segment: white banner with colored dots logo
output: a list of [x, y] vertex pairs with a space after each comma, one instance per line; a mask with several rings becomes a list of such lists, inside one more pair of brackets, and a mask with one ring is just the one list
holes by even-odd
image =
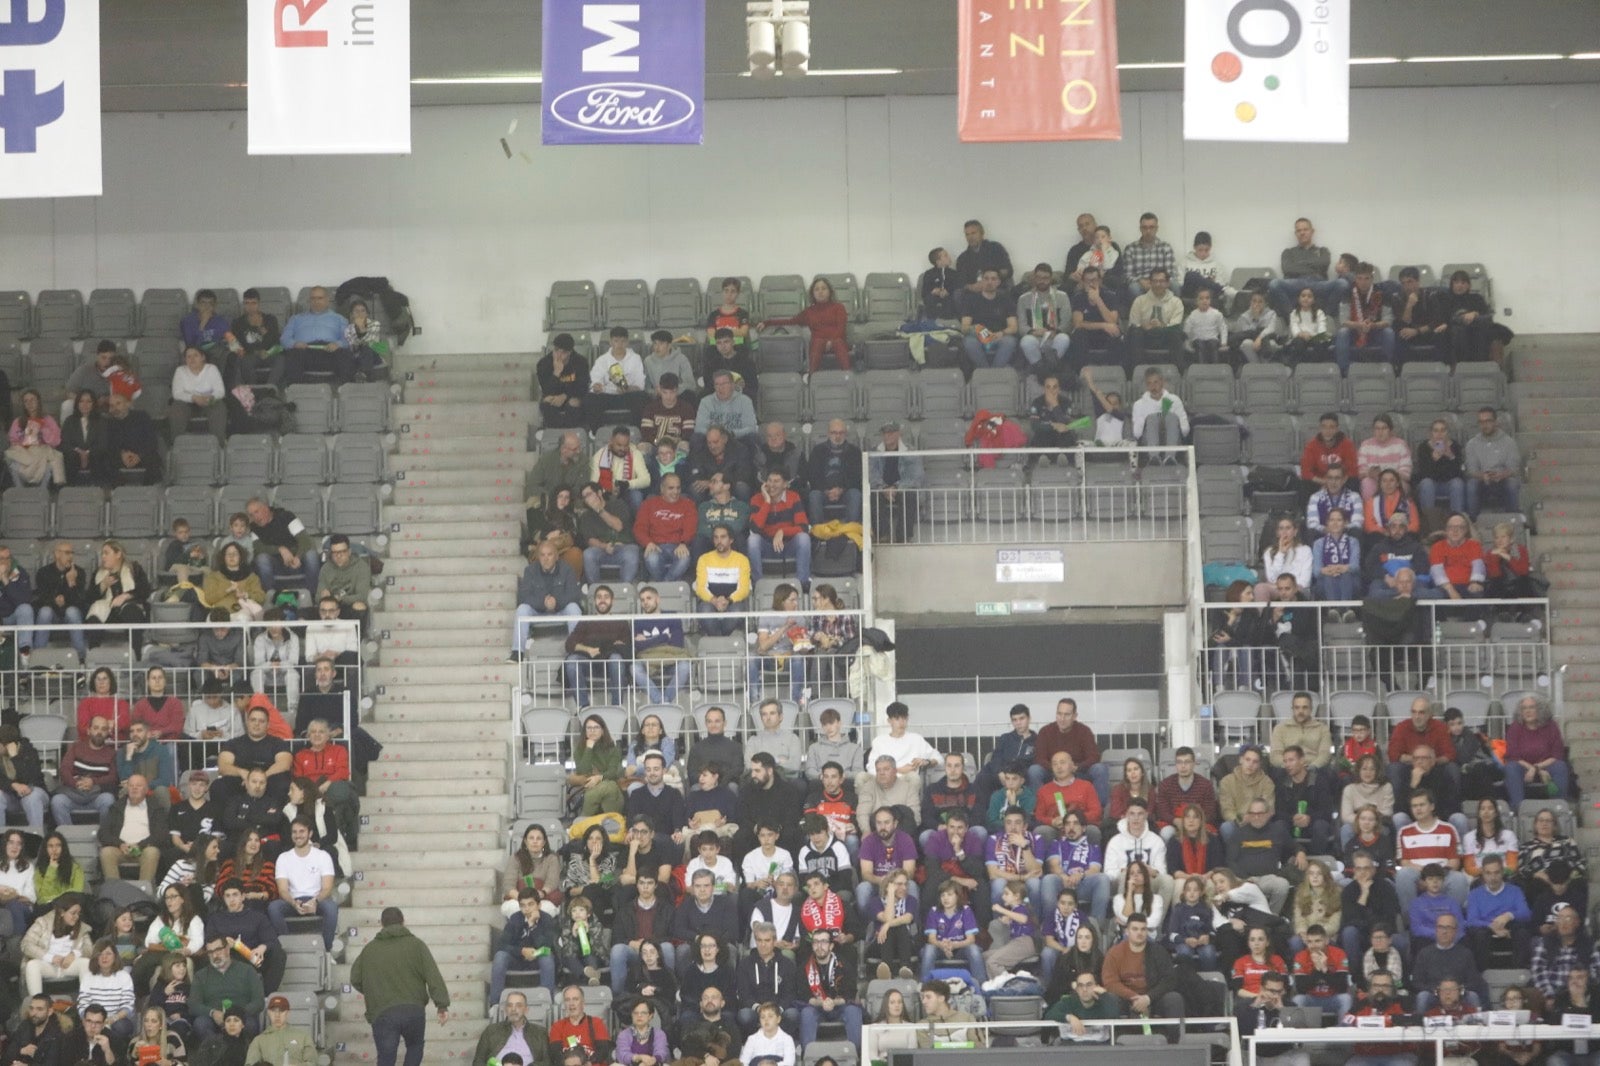
[[1350, 0], [1190, 0], [1186, 3], [1184, 133], [1186, 140], [1347, 143], [1349, 136], [1349, 78]]

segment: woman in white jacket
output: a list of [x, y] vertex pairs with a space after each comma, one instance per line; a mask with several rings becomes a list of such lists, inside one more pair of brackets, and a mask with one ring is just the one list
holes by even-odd
[[1280, 517], [1277, 523], [1276, 542], [1262, 552], [1264, 580], [1255, 587], [1256, 602], [1270, 602], [1276, 597], [1275, 582], [1280, 575], [1288, 573], [1294, 576], [1300, 589], [1308, 590], [1311, 586], [1313, 558], [1312, 549], [1300, 541], [1298, 521], [1291, 517]]

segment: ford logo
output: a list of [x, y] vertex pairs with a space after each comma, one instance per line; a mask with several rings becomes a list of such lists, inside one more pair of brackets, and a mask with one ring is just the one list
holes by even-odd
[[550, 114], [564, 125], [584, 131], [625, 137], [667, 130], [682, 124], [694, 116], [696, 104], [690, 97], [678, 90], [653, 84], [612, 82], [570, 89], [554, 98], [549, 105]]

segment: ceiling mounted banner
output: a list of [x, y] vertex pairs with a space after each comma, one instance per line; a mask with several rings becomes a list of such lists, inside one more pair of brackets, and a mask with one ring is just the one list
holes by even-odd
[[959, 137], [965, 142], [1120, 140], [1121, 133], [1115, 0], [959, 0]]
[[98, 195], [102, 194], [99, 0], [15, 0], [0, 6], [0, 198], [39, 198]]
[[248, 0], [248, 153], [253, 154], [403, 154], [411, 152], [410, 109], [410, 0]]
[[544, 144], [702, 144], [705, 62], [705, 0], [641, 0], [635, 3], [605, 3], [582, 0], [547, 0], [543, 5], [542, 40], [542, 140]]
[[1184, 137], [1189, 140], [1347, 143], [1349, 136], [1349, 86], [1350, 0], [1188, 0], [1186, 7], [1184, 117]]

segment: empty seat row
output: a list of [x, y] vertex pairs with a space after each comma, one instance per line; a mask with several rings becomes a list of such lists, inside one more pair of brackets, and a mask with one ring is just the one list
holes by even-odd
[[969, 383], [956, 368], [909, 370], [819, 371], [805, 379], [794, 373], [765, 374], [760, 378], [759, 407], [763, 420], [802, 421], [841, 418], [850, 421], [918, 420], [951, 417], [971, 418], [981, 408], [1017, 417], [1038, 390], [1030, 378], [1026, 384], [1009, 368], [984, 368], [975, 371]]
[[[1509, 390], [1503, 369], [1493, 363], [1461, 363], [1452, 371], [1444, 362], [1414, 362], [1404, 365], [1398, 374], [1386, 363], [1356, 363], [1345, 378], [1333, 363], [1303, 363], [1291, 370], [1286, 366], [1270, 363], [1245, 364], [1236, 377], [1231, 367], [1220, 364], [1202, 364], [1191, 367], [1178, 384], [1175, 377], [1171, 384], [1195, 413], [1290, 413], [1319, 414], [1325, 411], [1395, 410], [1403, 412], [1429, 410], [1472, 411], [1484, 406], [1504, 407]], [[1118, 367], [1091, 368], [1097, 386], [1108, 392], [1101, 378], [1114, 383], [1121, 377]], [[1137, 375], [1127, 387], [1139, 389], [1143, 379]]]
[[[702, 328], [709, 313], [721, 303], [724, 277], [712, 277], [703, 285], [695, 278], [663, 278], [651, 289], [643, 279], [608, 280], [598, 289], [591, 280], [555, 281], [546, 302], [545, 329], [552, 331], [585, 331], [620, 326], [635, 329], [659, 326], [670, 329]], [[748, 276], [737, 276], [741, 286], [738, 303], [755, 319], [793, 316], [810, 302], [809, 289], [817, 279], [827, 280], [854, 322], [899, 323], [914, 315], [915, 297], [910, 276], [897, 272], [868, 273], [861, 282], [851, 273], [816, 274], [810, 281], [800, 275], [768, 275], [755, 285]]]
[[176, 517], [187, 518], [195, 535], [203, 538], [224, 532], [229, 514], [243, 511], [250, 498], [258, 496], [293, 511], [313, 533], [339, 531], [356, 536], [380, 531], [381, 502], [388, 488], [367, 484], [336, 484], [327, 488], [312, 484], [283, 484], [270, 494], [263, 486], [241, 483], [214, 490], [208, 485], [173, 485], [164, 490], [154, 486], [122, 486], [107, 493], [92, 485], [61, 488], [54, 498], [42, 487], [10, 488], [0, 495], [0, 538], [34, 540], [56, 537], [72, 540], [92, 540], [106, 536], [136, 539], [161, 536]]
[[[35, 298], [20, 290], [0, 292], [0, 341], [36, 338], [97, 338], [178, 337], [181, 319], [193, 308], [190, 296], [181, 288], [150, 288], [137, 298], [130, 288], [94, 288], [86, 300], [81, 290], [71, 289], [42, 290]], [[295, 312], [308, 310], [311, 285], [301, 288], [297, 297], [291, 297], [289, 288], [280, 286], [257, 286], [262, 310], [284, 324]], [[217, 312], [230, 320], [242, 312], [240, 289], [220, 287], [213, 289], [217, 296]]]
[[223, 448], [208, 434], [188, 434], [176, 440], [168, 456], [169, 480], [176, 484], [217, 484], [233, 481], [269, 485], [281, 483], [321, 485], [331, 483], [377, 483], [385, 480], [387, 464], [384, 438], [377, 434], [347, 433], [330, 436], [297, 432], [277, 438], [267, 434], [234, 434]]

